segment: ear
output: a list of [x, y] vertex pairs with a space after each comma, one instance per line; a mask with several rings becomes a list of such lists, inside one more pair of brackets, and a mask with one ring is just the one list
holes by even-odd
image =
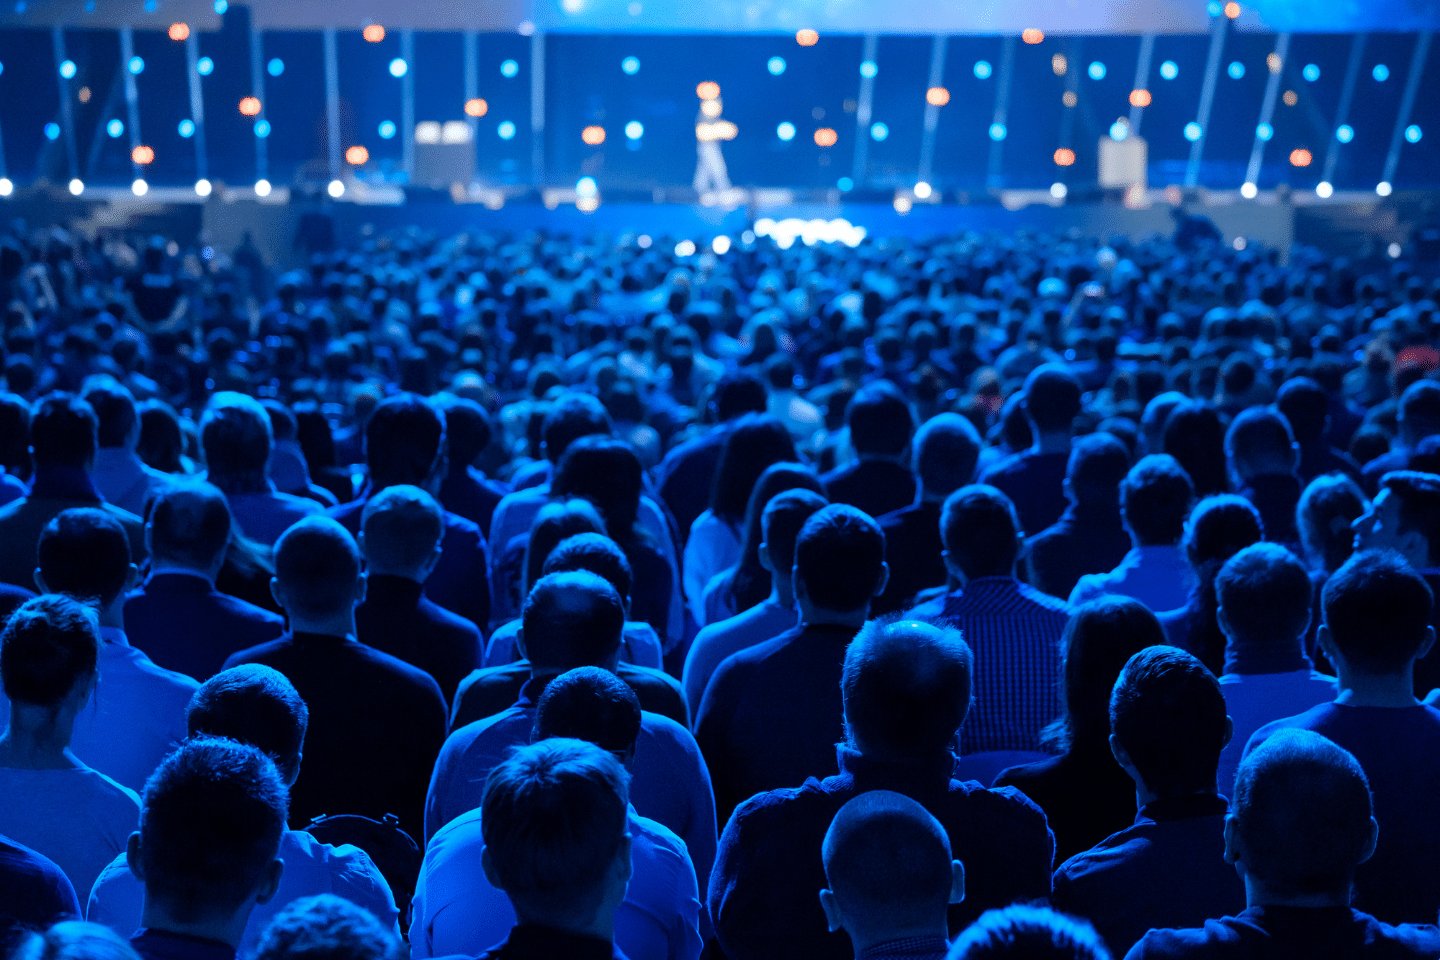
[[872, 593], [872, 598], [882, 594], [889, 582], [890, 576], [890, 569], [888, 563], [882, 562], [881, 570], [877, 581], [876, 586]]
[[1222, 634], [1228, 639], [1233, 639], [1233, 632], [1223, 605], [1216, 606], [1216, 622]]
[[33, 579], [39, 593], [44, 594], [52, 592], [47, 587], [38, 565], [33, 572]]
[[1236, 818], [1232, 813], [1225, 817], [1223, 833], [1224, 843], [1223, 855], [1226, 862], [1233, 865], [1237, 863], [1241, 857], [1240, 845], [1236, 828]]
[[528, 653], [525, 646], [523, 630], [523, 626], [517, 629], [514, 642], [514, 646], [515, 652], [519, 655], [517, 659], [523, 659], [528, 660]]
[[288, 609], [284, 589], [277, 578], [272, 576], [269, 583], [270, 591], [272, 597], [282, 610]]
[[1317, 646], [1324, 652], [1328, 660], [1338, 668], [1340, 660], [1343, 660], [1343, 656], [1337, 658], [1337, 652], [1334, 646], [1333, 636], [1328, 626], [1323, 621], [1317, 626], [1316, 638]]
[[368, 578], [366, 574], [362, 572], [357, 578], [355, 587], [354, 600], [354, 604], [358, 606], [364, 601], [366, 594], [368, 582]]
[[1112, 733], [1109, 737], [1109, 744], [1112, 755], [1120, 767], [1134, 780], [1138, 783], [1142, 779], [1136, 770], [1127, 752], [1117, 737]]
[[775, 573], [775, 569], [770, 560], [770, 553], [767, 542], [762, 541], [758, 548], [758, 560], [763, 569]]
[[132, 875], [143, 884], [144, 878], [141, 857], [141, 833], [137, 830], [131, 833], [126, 843], [126, 861]]
[[633, 864], [632, 849], [633, 843], [631, 835], [627, 832], [622, 838], [616, 857], [616, 867], [623, 876], [623, 880], [628, 883], [633, 874]]
[[1436, 638], [1434, 627], [1426, 627], [1426, 637], [1418, 649], [1415, 659], [1423, 658], [1434, 647]]
[[1369, 860], [1375, 852], [1379, 829], [1378, 823], [1372, 815], [1370, 822], [1370, 826], [1368, 836], [1365, 844], [1363, 848], [1359, 863], [1363, 863]]
[[808, 601], [808, 591], [803, 579], [799, 574], [798, 565], [792, 567], [792, 580], [794, 593], [797, 599]]
[[140, 572], [139, 568], [136, 564], [131, 563], [128, 568], [125, 586], [121, 593], [122, 597], [136, 587], [140, 581]]
[[843, 929], [844, 923], [843, 914], [833, 891], [827, 888], [819, 891], [820, 903], [826, 919], [827, 927], [830, 932], [838, 932]]
[[965, 872], [962, 862], [957, 859], [952, 861], [952, 883], [949, 903], [962, 903], [965, 896]]
[[481, 861], [482, 871], [487, 881], [496, 889], [504, 892], [504, 888], [501, 883], [496, 872], [492, 856], [488, 847], [482, 847], [481, 856]]
[[258, 905], [264, 905], [273, 899], [278, 892], [284, 870], [284, 860], [276, 856], [267, 866], [264, 882], [256, 893], [254, 902]]
[[1234, 726], [1233, 719], [1227, 714], [1226, 718], [1225, 731], [1222, 745], [1222, 749], [1230, 744], [1234, 734]]

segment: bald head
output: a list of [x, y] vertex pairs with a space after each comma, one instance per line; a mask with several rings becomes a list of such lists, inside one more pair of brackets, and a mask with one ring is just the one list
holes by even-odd
[[361, 546], [370, 574], [393, 575], [423, 582], [439, 557], [440, 545], [444, 532], [443, 508], [431, 495], [417, 486], [401, 484], [385, 488], [367, 500], [362, 516]]
[[155, 499], [146, 530], [147, 540], [153, 568], [175, 567], [206, 573], [213, 577], [223, 563], [231, 529], [231, 516], [226, 499], [217, 487], [202, 481], [177, 481], [161, 487]]
[[946, 749], [965, 719], [971, 696], [973, 656], [958, 630], [917, 620], [879, 621], [867, 622], [847, 648], [841, 682], [847, 731], [853, 745], [865, 753], [896, 758], [924, 758]]
[[526, 650], [535, 676], [558, 673], [584, 666], [597, 666], [612, 670], [618, 657], [624, 622], [623, 602], [614, 587], [602, 577], [588, 571], [577, 570], [546, 575], [535, 584], [527, 597], [522, 615], [522, 627]]

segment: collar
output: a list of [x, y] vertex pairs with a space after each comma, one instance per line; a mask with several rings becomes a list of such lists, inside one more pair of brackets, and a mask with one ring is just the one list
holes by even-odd
[[103, 499], [93, 483], [88, 472], [83, 468], [56, 466], [36, 466], [32, 480], [30, 496], [35, 499], [79, 500], [103, 503]]
[[534, 709], [549, 682], [554, 678], [553, 676], [539, 677], [530, 677], [522, 686], [515, 706], [524, 709]]
[[621, 956], [610, 941], [536, 924], [521, 923], [513, 927], [505, 943], [502, 955], [520, 958], [553, 958], [563, 957], [567, 960], [609, 960]]
[[100, 626], [99, 631], [102, 641], [111, 644], [122, 647], [130, 647], [125, 631], [120, 628], [114, 627]]
[[161, 567], [152, 569], [144, 584], [146, 590], [158, 579], [165, 588], [178, 592], [208, 593], [214, 588], [211, 582], [203, 573], [183, 568]]
[[150, 960], [235, 960], [238, 951], [227, 943], [198, 937], [146, 928], [142, 928], [129, 942], [139, 955]]
[[902, 759], [896, 760], [864, 755], [845, 743], [837, 744], [837, 760], [841, 778], [848, 778], [859, 793], [882, 788], [910, 795], [931, 793], [947, 788], [955, 772], [956, 757], [947, 750], [925, 759]]
[[893, 957], [928, 957], [945, 956], [949, 948], [949, 942], [943, 937], [909, 937], [887, 941], [873, 945], [857, 955], [857, 960], [876, 960]]
[[295, 645], [345, 644], [355, 642], [348, 636], [340, 636], [307, 632], [291, 631], [290, 638]]
[[406, 577], [387, 574], [372, 574], [367, 577], [367, 603], [372, 598], [401, 605], [415, 606], [422, 595], [423, 586], [420, 582]]
[[1216, 794], [1192, 794], [1178, 797], [1159, 798], [1144, 806], [1137, 814], [1136, 822], [1146, 821], [1163, 822], [1204, 817], [1223, 816], [1228, 812], [1228, 804], [1225, 798]]

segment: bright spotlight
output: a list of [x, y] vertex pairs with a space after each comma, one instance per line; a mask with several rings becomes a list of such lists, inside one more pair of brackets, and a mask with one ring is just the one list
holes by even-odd
[[688, 257], [694, 255], [696, 251], [696, 246], [693, 241], [687, 239], [677, 243], [674, 249], [674, 254], [678, 257]]
[[8, 178], [0, 177], [0, 196], [8, 196], [12, 195], [14, 187], [12, 181]]
[[878, 75], [878, 65], [873, 60], [866, 60], [861, 62], [859, 69], [861, 76], [866, 79], [872, 79]]
[[1161, 77], [1166, 80], [1173, 80], [1178, 76], [1179, 68], [1175, 62], [1166, 60], [1162, 63], [1159, 70]]
[[1199, 123], [1193, 121], [1186, 124], [1184, 128], [1184, 135], [1187, 140], [1193, 142], [1199, 140], [1203, 132], [1202, 128]]
[[624, 130], [626, 137], [630, 140], [640, 140], [644, 134], [644, 125], [639, 121], [631, 120], [625, 125]]
[[213, 72], [214, 66], [214, 60], [208, 57], [202, 57], [197, 61], [196, 66], [197, 73], [203, 76], [208, 76]]
[[973, 71], [976, 78], [984, 80], [989, 78], [992, 74], [992, 66], [988, 61], [980, 60], [974, 64]]
[[148, 184], [144, 179], [138, 178], [132, 182], [131, 187], [132, 193], [137, 197], [145, 196], [149, 189]]
[[933, 191], [931, 186], [928, 182], [920, 181], [915, 184], [913, 191], [914, 195], [919, 199], [923, 200], [927, 199], [931, 196]]
[[992, 140], [997, 141], [1002, 141], [1006, 138], [1007, 129], [1004, 123], [993, 123], [989, 128], [989, 135]]
[[497, 135], [503, 140], [510, 140], [515, 137], [517, 130], [516, 125], [512, 122], [507, 120], [500, 123], [497, 127]]
[[390, 61], [388, 70], [392, 76], [398, 78], [405, 76], [408, 71], [408, 63], [402, 58], [395, 58]]
[[786, 68], [786, 62], [782, 57], [776, 56], [769, 59], [767, 63], [767, 70], [771, 75], [778, 76], [784, 73]]
[[118, 119], [113, 119], [108, 122], [106, 128], [107, 134], [112, 138], [117, 138], [123, 135], [124, 131], [124, 123]]
[[1375, 66], [1372, 71], [1373, 78], [1378, 82], [1384, 82], [1389, 78], [1390, 72], [1388, 66], [1382, 63]]
[[513, 78], [518, 74], [519, 68], [518, 63], [514, 60], [504, 60], [500, 66], [501, 75], [507, 78]]
[[1343, 143], [1347, 143], [1351, 142], [1354, 136], [1354, 131], [1352, 127], [1346, 123], [1337, 128], [1335, 134], [1337, 141]]
[[68, 184], [68, 191], [74, 196], [78, 196], [82, 194], [85, 188], [83, 181], [78, 178], [72, 178]]
[[67, 79], [71, 79], [75, 77], [77, 72], [77, 67], [74, 61], [68, 59], [63, 61], [59, 66], [59, 72], [62, 78]]
[[334, 179], [328, 184], [327, 191], [328, 195], [333, 198], [339, 198], [345, 193], [345, 185], [340, 179]]
[[796, 128], [793, 123], [786, 121], [780, 123], [777, 127], [776, 133], [779, 139], [787, 142], [793, 140], [796, 134]]
[[575, 188], [577, 196], [584, 198], [593, 197], [598, 194], [598, 187], [596, 181], [591, 177], [583, 177], [577, 183]]
[[877, 122], [872, 124], [870, 132], [873, 139], [878, 142], [883, 141], [887, 138], [889, 133], [888, 126], [882, 122]]
[[1331, 197], [1334, 191], [1331, 183], [1327, 181], [1321, 181], [1315, 188], [1316, 195], [1322, 199], [1327, 199]]
[[733, 243], [727, 235], [719, 235], [713, 239], [711, 246], [713, 251], [717, 255], [723, 255], [729, 252]]
[[623, 59], [621, 64], [621, 68], [624, 73], [628, 75], [635, 75], [640, 69], [641, 64], [638, 58], [630, 56]]
[[191, 137], [195, 132], [196, 127], [193, 121], [187, 118], [180, 122], [177, 129], [180, 136], [187, 139]]
[[1374, 188], [1378, 196], [1385, 197], [1391, 196], [1392, 191], [1392, 185], [1387, 181], [1382, 181]]
[[272, 187], [271, 183], [266, 179], [259, 179], [255, 184], [254, 188], [255, 192], [258, 197], [267, 197], [271, 194]]
[[212, 183], [207, 179], [202, 178], [196, 181], [194, 188], [197, 195], [201, 197], [208, 197], [212, 191]]
[[143, 58], [137, 56], [133, 56], [128, 60], [127, 68], [132, 75], [137, 75], [144, 71], [145, 65]]
[[380, 123], [377, 131], [379, 136], [383, 139], [389, 140], [394, 138], [397, 132], [396, 124], [392, 121], [387, 120]]
[[1254, 199], [1258, 193], [1258, 189], [1255, 183], [1247, 181], [1240, 188], [1240, 195], [1246, 199]]
[[1068, 189], [1067, 185], [1061, 182], [1054, 182], [1050, 189], [1051, 196], [1056, 199], [1062, 200], [1066, 198], [1068, 194]]
[[285, 67], [283, 60], [276, 58], [271, 58], [267, 64], [267, 73], [273, 77], [278, 77], [283, 74]]

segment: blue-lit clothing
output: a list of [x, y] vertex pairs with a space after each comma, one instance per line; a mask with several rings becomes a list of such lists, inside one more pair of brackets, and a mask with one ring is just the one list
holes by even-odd
[[141, 960], [236, 960], [237, 951], [227, 944], [219, 941], [145, 928], [128, 941]]
[[857, 955], [856, 960], [945, 960], [948, 954], [949, 942], [943, 937], [910, 937], [879, 943], [865, 949]]
[[1037, 534], [1056, 522], [1066, 510], [1069, 502], [1062, 491], [1070, 452], [1041, 453], [1032, 449], [1019, 452], [985, 469], [979, 482], [994, 486], [1006, 494], [1014, 504], [1024, 534]]
[[1126, 956], [1125, 960], [1290, 960], [1427, 960], [1440, 956], [1440, 932], [1434, 925], [1388, 925], [1361, 911], [1344, 907], [1307, 908], [1303, 907], [1253, 906], [1233, 916], [1207, 920], [1202, 928], [1151, 930]]
[[793, 605], [784, 608], [771, 596], [759, 604], [729, 618], [703, 627], [692, 642], [685, 661], [682, 684], [692, 717], [698, 717], [704, 691], [715, 671], [726, 658], [747, 648], [774, 638], [797, 626], [798, 614]]
[[1082, 576], [1070, 594], [1070, 604], [1075, 605], [1109, 594], [1128, 596], [1138, 600], [1156, 614], [1186, 606], [1195, 583], [1195, 576], [1180, 546], [1140, 546], [1130, 550], [1116, 567], [1108, 573]]
[[562, 930], [531, 924], [522, 924], [513, 928], [506, 940], [483, 952], [476, 960], [628, 960], [618, 946], [603, 940]]

